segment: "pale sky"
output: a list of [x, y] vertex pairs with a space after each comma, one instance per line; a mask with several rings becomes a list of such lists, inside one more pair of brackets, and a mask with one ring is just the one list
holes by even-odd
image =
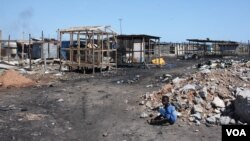
[[29, 32], [33, 37], [40, 38], [42, 29], [46, 37], [56, 38], [56, 30], [59, 29], [78, 26], [105, 25], [110, 25], [118, 33], [120, 33], [120, 17], [122, 20], [121, 22], [122, 34], [147, 34], [161, 37], [161, 41], [168, 42], [182, 42], [189, 38], [197, 38], [201, 39], [208, 38], [216, 40], [230, 40], [247, 42], [250, 38], [250, 0], [0, 0], [0, 30], [2, 30], [4, 39], [7, 39], [8, 35], [10, 35], [12, 39], [21, 39], [24, 31], [25, 38], [28, 38]]

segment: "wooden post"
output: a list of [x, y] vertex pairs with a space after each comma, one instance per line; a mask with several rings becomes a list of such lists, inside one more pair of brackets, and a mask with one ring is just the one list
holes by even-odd
[[59, 36], [59, 41], [58, 52], [58, 56], [60, 60], [60, 64], [59, 71], [61, 71], [62, 65], [62, 61], [61, 63], [62, 58], [61, 54], [62, 46], [62, 34], [59, 30], [58, 28]]
[[60, 46], [61, 42], [60, 37], [60, 32], [58, 28], [57, 33], [57, 43], [56, 41], [57, 45], [57, 57], [60, 57]]
[[94, 32], [92, 29], [92, 63], [93, 67], [92, 65], [93, 69], [92, 67], [93, 72], [92, 72], [94, 75], [95, 71], [95, 59], [94, 55], [95, 57], [94, 46]]
[[71, 32], [70, 35], [70, 51], [69, 49], [70, 53], [70, 61], [72, 65], [73, 63], [73, 32]]
[[[150, 56], [151, 54], [151, 49], [150, 40], [149, 38], [148, 47], [148, 61], [151, 62]], [[146, 63], [146, 62], [145, 61], [145, 63]]]
[[[87, 63], [88, 47], [87, 48], [88, 42], [88, 32], [86, 30], [85, 39], [85, 49], [84, 54], [85, 52], [85, 57], [84, 64]], [[84, 72], [85, 72], [85, 71], [84, 70]]]
[[[132, 53], [131, 64], [135, 63], [134, 62], [134, 39], [132, 35]], [[131, 50], [130, 49], [129, 56], [130, 57]]]
[[31, 65], [31, 44], [30, 46], [31, 42], [31, 34], [29, 34], [29, 60], [30, 70], [32, 70]]
[[80, 66], [80, 61], [81, 57], [80, 54], [80, 31], [78, 31], [77, 36], [77, 45], [78, 43], [77, 50], [78, 62], [78, 66]]
[[100, 69], [102, 73], [103, 61], [103, 44], [104, 46], [103, 41], [103, 31], [101, 34], [102, 38], [101, 36], [101, 69]]
[[42, 33], [42, 46], [41, 47], [42, 55], [44, 62], [44, 73], [45, 73], [47, 68], [46, 67], [46, 59], [44, 46], [45, 44], [44, 43], [44, 39], [43, 30]]
[[[158, 63], [161, 68], [160, 59], [161, 56], [160, 52], [159, 47], [158, 50]], [[155, 46], [159, 45], [158, 44], [158, 39], [156, 39], [155, 42]]]
[[[145, 38], [144, 36], [142, 39], [142, 45], [143, 53], [142, 57], [143, 57], [141, 61], [143, 63], [145, 63], [145, 55], [146, 51], [145, 53], [146, 49]], [[149, 38], [149, 40], [150, 40], [150, 39]]]

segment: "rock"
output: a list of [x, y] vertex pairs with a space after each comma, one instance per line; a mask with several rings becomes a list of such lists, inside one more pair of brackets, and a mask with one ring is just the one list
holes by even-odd
[[145, 103], [145, 101], [142, 101], [138, 104], [140, 105], [144, 105]]
[[184, 79], [177, 77], [176, 78], [172, 80], [173, 84], [177, 87], [181, 86], [180, 85], [180, 82], [184, 81], [186, 79]]
[[218, 64], [217, 63], [213, 63], [209, 66], [213, 69], [217, 68]]
[[236, 98], [235, 103], [234, 101], [235, 112], [240, 118], [241, 119], [245, 122], [250, 123], [250, 117], [249, 119], [250, 115], [250, 89], [244, 89], [243, 91], [239, 92], [239, 93]]
[[237, 87], [235, 91], [235, 96], [236, 96], [243, 91], [241, 88]]
[[63, 102], [65, 100], [61, 98], [56, 101], [58, 102]]
[[197, 126], [199, 126], [201, 124], [199, 120], [195, 120], [196, 127]]
[[231, 118], [227, 116], [221, 116], [220, 119], [220, 124], [223, 125], [228, 125], [230, 122]]
[[234, 124], [232, 125], [236, 124], [236, 121], [233, 119], [231, 119], [229, 123], [230, 124]]
[[140, 118], [146, 118], [150, 116], [147, 114], [147, 113], [143, 112], [140, 116]]
[[196, 121], [195, 120], [195, 118], [193, 117], [189, 117], [189, 121], [192, 122]]
[[204, 99], [206, 99], [207, 95], [208, 95], [207, 88], [205, 85], [199, 93], [200, 97]]
[[218, 114], [220, 113], [220, 110], [216, 109], [213, 111]]
[[125, 98], [124, 103], [127, 104], [128, 102], [127, 98], [126, 100]]
[[203, 100], [199, 97], [196, 96], [194, 100], [194, 103], [197, 104], [203, 103]]
[[247, 63], [246, 61], [246, 65], [249, 69], [250, 67], [250, 61], [248, 61]]
[[176, 112], [177, 116], [177, 117], [181, 117], [183, 115], [179, 112]]
[[56, 73], [56, 74], [53, 75], [55, 76], [62, 76], [64, 74], [60, 73]]
[[213, 127], [214, 125], [206, 122], [206, 124], [205, 122], [206, 127]]
[[202, 118], [200, 113], [196, 113], [191, 115], [193, 117], [195, 117], [195, 119], [199, 120], [203, 119]]
[[147, 105], [145, 106], [151, 109], [153, 109], [153, 105], [151, 101], [147, 101], [145, 105]]
[[105, 137], [109, 136], [108, 135], [107, 131], [106, 133], [105, 131], [102, 136]]
[[207, 74], [212, 72], [208, 69], [204, 69], [200, 71], [201, 73], [206, 74]]
[[210, 91], [212, 94], [215, 93], [216, 87], [215, 85], [214, 85], [210, 87]]
[[152, 88], [153, 86], [153, 84], [148, 85], [145, 87], [149, 88]]
[[196, 104], [198, 105], [194, 105], [193, 108], [193, 113], [198, 113], [196, 112], [202, 113], [203, 111], [203, 109], [200, 104]]
[[215, 124], [220, 117], [220, 114], [218, 114], [207, 118], [206, 121], [211, 124]]
[[196, 85], [192, 84], [188, 84], [184, 86], [181, 90], [185, 92], [186, 93], [190, 90], [195, 90], [196, 89]]
[[206, 106], [207, 111], [208, 110], [212, 108], [212, 107], [211, 103], [207, 103]]
[[225, 108], [221, 108], [220, 111], [223, 112], [227, 109]]
[[225, 104], [223, 100], [222, 100], [217, 96], [213, 98], [215, 99], [212, 101], [212, 103], [215, 107], [224, 108], [225, 106]]
[[176, 103], [172, 103], [173, 105], [176, 109], [176, 110], [181, 111], [182, 107], [183, 106], [179, 103], [175, 102]]

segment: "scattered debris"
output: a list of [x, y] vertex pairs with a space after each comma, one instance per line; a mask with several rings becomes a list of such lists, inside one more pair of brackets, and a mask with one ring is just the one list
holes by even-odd
[[58, 102], [63, 102], [65, 100], [61, 98], [56, 101]]
[[147, 113], [143, 112], [140, 116], [140, 118], [146, 118], [150, 116], [147, 114]]
[[[250, 61], [246, 62], [237, 61], [231, 60], [221, 60], [217, 59], [208, 61], [202, 64], [199, 64], [195, 67], [199, 70], [193, 74], [188, 74], [182, 78], [177, 77], [172, 79], [170, 75], [162, 76], [160, 80], [167, 78], [171, 78], [171, 81], [159, 90], [151, 93], [148, 93], [143, 96], [142, 97], [148, 112], [156, 113], [155, 109], [160, 106], [161, 102], [161, 98], [163, 95], [167, 95], [171, 98], [171, 103], [175, 106], [176, 110], [182, 115], [178, 117], [186, 121], [194, 122], [197, 126], [204, 122], [209, 127], [215, 124], [227, 125], [230, 124], [239, 124], [241, 120], [241, 122], [245, 122], [250, 123], [249, 116], [250, 118], [249, 111], [250, 107], [249, 103], [250, 95], [249, 97], [250, 89]], [[236, 117], [240, 116], [240, 120]]]
[[108, 132], [104, 132], [102, 136], [105, 137], [109, 136], [108, 135]]
[[20, 120], [18, 121], [24, 121], [22, 120], [26, 121], [41, 120], [45, 118], [47, 116], [43, 114], [39, 114], [27, 113], [19, 113], [18, 115], [23, 118], [18, 119]]

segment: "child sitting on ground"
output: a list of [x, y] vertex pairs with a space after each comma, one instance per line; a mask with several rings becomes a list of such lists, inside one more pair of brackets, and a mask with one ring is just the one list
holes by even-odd
[[160, 125], [166, 123], [174, 124], [176, 122], [177, 118], [177, 116], [176, 111], [174, 106], [170, 104], [170, 100], [168, 96], [162, 96], [162, 101], [163, 107], [159, 108], [159, 113], [161, 114], [153, 119], [149, 120], [148, 123], [154, 125]]

